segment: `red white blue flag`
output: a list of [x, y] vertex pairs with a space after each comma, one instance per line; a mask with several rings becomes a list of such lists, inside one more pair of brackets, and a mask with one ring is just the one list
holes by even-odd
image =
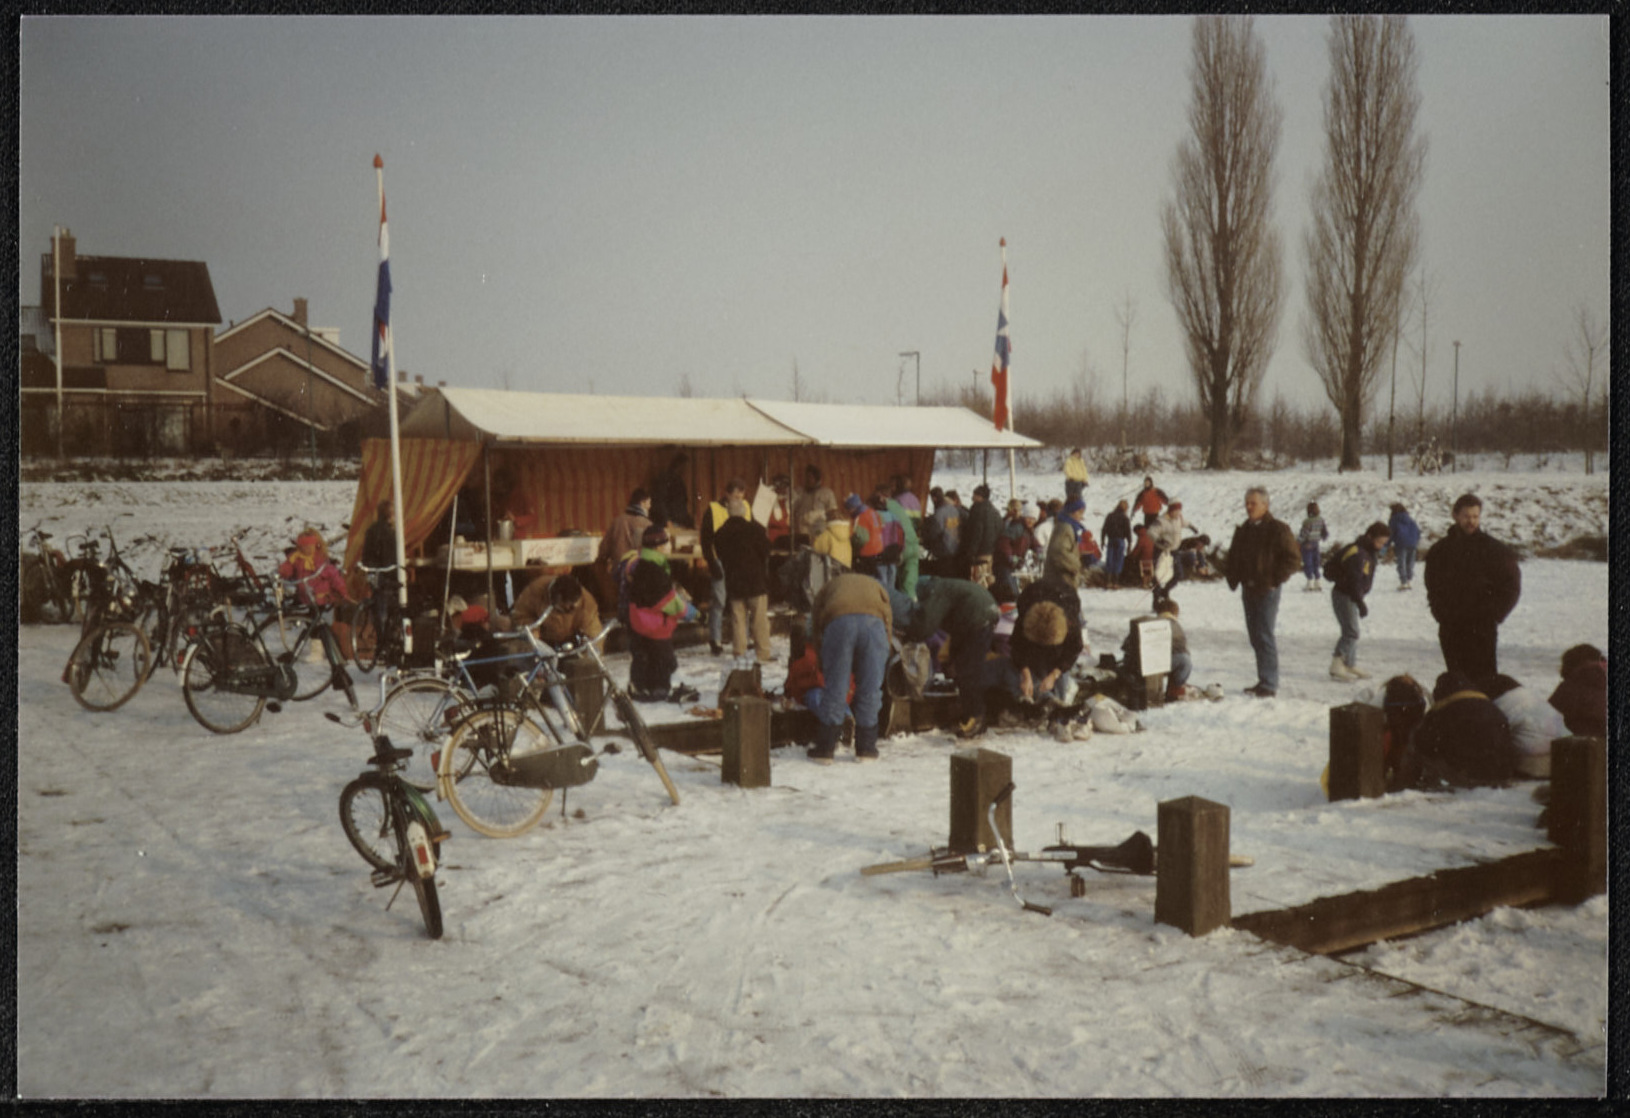
[[1009, 332], [1008, 278], [1005, 257], [1005, 237], [1001, 241], [1003, 265], [1001, 295], [991, 379], [994, 391], [993, 421], [997, 430], [1009, 429], [1011, 424], [1009, 401], [1009, 363], [1011, 350]]
[[389, 245], [384, 193], [382, 183], [382, 159], [376, 154], [375, 161], [376, 172], [380, 177], [379, 193], [380, 207], [379, 243], [380, 257], [374, 313], [374, 330], [371, 352], [371, 364], [374, 387], [383, 390], [390, 386], [389, 360], [391, 341], [389, 319], [391, 284], [388, 255]]

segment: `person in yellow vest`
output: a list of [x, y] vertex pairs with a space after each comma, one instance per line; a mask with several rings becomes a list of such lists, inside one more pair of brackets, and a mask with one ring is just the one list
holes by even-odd
[[847, 570], [853, 568], [852, 525], [848, 519], [840, 514], [829, 516], [818, 511], [811, 511], [807, 520], [812, 539], [811, 547], [817, 554], [828, 555], [839, 563]]
[[1064, 463], [1064, 470], [1066, 501], [1080, 498], [1084, 489], [1090, 484], [1089, 472], [1081, 450], [1077, 448], [1071, 450]]

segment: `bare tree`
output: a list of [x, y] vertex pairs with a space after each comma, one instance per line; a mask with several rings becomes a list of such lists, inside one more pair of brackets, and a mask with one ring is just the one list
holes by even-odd
[[1199, 399], [1211, 430], [1205, 467], [1219, 470], [1228, 466], [1235, 440], [1248, 418], [1276, 338], [1284, 298], [1278, 232], [1270, 223], [1274, 167], [1284, 116], [1273, 97], [1264, 47], [1249, 16], [1204, 17], [1194, 20], [1190, 68], [1189, 132], [1179, 144], [1173, 163], [1175, 196], [1164, 205], [1162, 216], [1166, 261], [1166, 290], [1176, 312]]
[[680, 375], [676, 388], [676, 396], [683, 398], [689, 398], [694, 396], [694, 389], [689, 372]]
[[1361, 424], [1379, 383], [1382, 355], [1397, 333], [1409, 273], [1417, 261], [1419, 236], [1416, 200], [1424, 175], [1426, 143], [1414, 128], [1420, 101], [1414, 36], [1404, 16], [1333, 16], [1328, 41], [1332, 75], [1324, 95], [1325, 162], [1312, 193], [1312, 223], [1305, 236], [1307, 312], [1301, 324], [1305, 352], [1341, 419], [1341, 470], [1360, 469]]
[[1592, 388], [1606, 389], [1610, 324], [1601, 321], [1587, 304], [1580, 302], [1575, 311], [1572, 335], [1565, 348], [1567, 367], [1566, 381], [1579, 393], [1582, 403], [1581, 429], [1585, 456], [1585, 471], [1587, 475], [1593, 473], [1593, 451], [1594, 435], [1590, 427]]
[[1130, 333], [1136, 319], [1137, 306], [1129, 289], [1124, 292], [1122, 301], [1116, 305], [1115, 311], [1117, 322], [1120, 327], [1123, 352], [1123, 399], [1120, 414], [1119, 445], [1123, 450], [1126, 446], [1126, 424], [1128, 405], [1128, 380]]
[[796, 358], [794, 358], [792, 366], [792, 400], [796, 402], [805, 399], [805, 386], [801, 377]]

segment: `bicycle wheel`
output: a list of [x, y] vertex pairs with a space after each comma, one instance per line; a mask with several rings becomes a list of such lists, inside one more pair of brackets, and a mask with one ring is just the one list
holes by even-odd
[[188, 648], [182, 670], [183, 693], [187, 707], [199, 723], [215, 733], [227, 734], [239, 732], [257, 720], [266, 703], [265, 690], [255, 690], [255, 685], [269, 678], [271, 663], [253, 637], [239, 626], [219, 626], [204, 630]]
[[491, 778], [491, 769], [501, 758], [547, 748], [554, 743], [549, 731], [511, 707], [489, 707], [477, 711], [459, 723], [441, 754], [437, 785], [462, 820], [472, 829], [488, 837], [503, 838], [520, 835], [539, 823], [552, 801], [553, 790], [500, 784]]
[[411, 748], [415, 753], [401, 771], [407, 781], [423, 791], [434, 791], [436, 787], [438, 751], [448, 742], [452, 732], [446, 716], [460, 703], [459, 691], [449, 683], [434, 676], [404, 679], [387, 693], [375, 719], [378, 733], [388, 737], [397, 748]]
[[339, 816], [344, 833], [358, 853], [376, 870], [393, 871], [397, 868], [397, 851], [386, 792], [377, 780], [364, 777], [354, 780], [343, 789], [339, 801]]
[[118, 708], [139, 690], [148, 673], [151, 660], [151, 651], [146, 637], [137, 626], [128, 622], [113, 622], [101, 626], [80, 640], [70, 657], [67, 677], [73, 697], [84, 709], [105, 712]]
[[279, 661], [288, 653], [297, 681], [293, 701], [305, 701], [313, 698], [329, 687], [332, 680], [332, 668], [327, 659], [321, 641], [314, 638], [313, 630], [318, 622], [308, 615], [274, 613], [259, 625], [257, 633], [273, 661]]
[[399, 872], [413, 887], [429, 938], [440, 939], [443, 934], [442, 918], [437, 887], [434, 876], [420, 876], [412, 847], [407, 837], [406, 830], [409, 820], [409, 814], [405, 806], [398, 806], [397, 813]]
[[358, 671], [370, 673], [379, 662], [379, 632], [377, 628], [373, 603], [367, 599], [355, 605], [351, 613], [353, 659]]
[[680, 798], [651, 735], [635, 704], [625, 692], [619, 688], [613, 694], [614, 705], [619, 718], [629, 732], [641, 754], [655, 769], [674, 805], [679, 805]]

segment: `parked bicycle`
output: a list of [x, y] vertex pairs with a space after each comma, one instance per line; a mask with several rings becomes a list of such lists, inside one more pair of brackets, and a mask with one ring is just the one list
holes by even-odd
[[468, 714], [458, 717], [436, 759], [438, 788], [467, 826], [489, 837], [514, 837], [537, 825], [550, 805], [555, 791], [591, 781], [598, 767], [588, 743], [601, 715], [586, 727], [573, 704], [559, 661], [573, 655], [588, 654], [606, 685], [611, 703], [643, 756], [656, 770], [673, 803], [679, 803], [678, 793], [635, 705], [605, 667], [598, 647], [617, 623], [608, 623], [597, 636], [557, 650], [539, 638], [536, 631], [549, 613], [521, 631], [532, 645], [538, 663], [525, 684], [510, 684], [498, 698], [478, 702]]
[[37, 524], [28, 532], [28, 549], [20, 557], [19, 582], [19, 616], [23, 623], [31, 624], [43, 621], [59, 623], [79, 623], [91, 598], [91, 586], [99, 566], [97, 555], [99, 546], [93, 538], [77, 537], [79, 555], [70, 561], [61, 550], [51, 546], [52, 535]]
[[[190, 713], [205, 727], [219, 734], [236, 733], [255, 722], [264, 710], [281, 711], [281, 703], [295, 698], [303, 680], [295, 662], [295, 650], [269, 648], [265, 623], [255, 630], [217, 615], [203, 625], [194, 641], [188, 647], [182, 663], [183, 695]], [[357, 708], [355, 687], [325, 613], [310, 617], [302, 629], [302, 650], [307, 642], [322, 652], [327, 673], [321, 687], [309, 692], [315, 694], [331, 685], [344, 693], [353, 709]]]
[[396, 566], [370, 567], [359, 564], [357, 568], [364, 573], [371, 589], [370, 597], [356, 603], [351, 612], [353, 657], [359, 671], [370, 672], [378, 665], [393, 668], [402, 668], [411, 632], [411, 621], [404, 615], [399, 596], [399, 576]]
[[443, 924], [435, 873], [439, 863], [439, 844], [450, 837], [419, 790], [401, 777], [401, 770], [413, 751], [394, 747], [386, 735], [371, 735], [374, 753], [367, 763], [372, 767], [346, 785], [339, 797], [340, 822], [348, 839], [372, 869], [371, 879], [375, 888], [397, 886], [386, 906], [388, 911], [405, 884], [412, 885], [428, 935], [433, 939], [442, 938]]

